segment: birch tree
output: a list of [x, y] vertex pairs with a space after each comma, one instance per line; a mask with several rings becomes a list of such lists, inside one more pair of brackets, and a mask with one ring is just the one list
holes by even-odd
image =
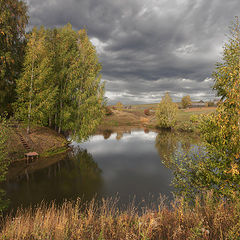
[[104, 113], [104, 107], [103, 109], [104, 99], [104, 84], [101, 83], [101, 76], [100, 74], [101, 66], [98, 60], [95, 48], [92, 44], [88, 38], [86, 30], [83, 29], [78, 32], [78, 37], [77, 42], [78, 52], [74, 59], [73, 63], [70, 69], [70, 78], [72, 89], [71, 95], [74, 100], [74, 108], [72, 114], [72, 120], [74, 121], [69, 121], [72, 125], [73, 132], [78, 138], [82, 139], [86, 139], [95, 129], [99, 124]]
[[101, 65], [98, 60], [97, 54], [95, 48], [90, 41], [88, 37], [85, 29], [76, 32], [69, 23], [60, 29], [46, 30], [42, 28], [38, 31], [35, 27], [29, 36], [24, 64], [24, 71], [17, 83], [18, 100], [16, 106], [16, 117], [28, 122], [28, 133], [32, 121], [43, 125], [52, 125], [53, 121], [55, 126], [59, 133], [63, 131], [69, 131], [80, 140], [86, 139], [95, 129], [100, 122], [104, 112], [104, 84], [102, 84], [100, 75]]
[[17, 82], [17, 87], [18, 99], [16, 105], [16, 117], [26, 121], [27, 123], [27, 132], [30, 133], [30, 127], [31, 123], [38, 123], [43, 124], [47, 122], [48, 118], [48, 113], [53, 109], [55, 97], [57, 90], [53, 83], [51, 79], [53, 75], [53, 69], [51, 59], [51, 55], [48, 53], [45, 39], [46, 35], [45, 29], [42, 27], [39, 31], [35, 27], [32, 32], [28, 37], [28, 41], [26, 49], [26, 52], [24, 64], [24, 70], [20, 78]]

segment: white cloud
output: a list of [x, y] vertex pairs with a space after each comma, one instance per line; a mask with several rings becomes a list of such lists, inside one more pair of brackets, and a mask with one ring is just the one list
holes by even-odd
[[198, 49], [196, 48], [194, 44], [187, 44], [185, 45], [184, 45], [178, 48], [174, 51], [174, 54], [179, 57], [185, 57], [193, 55]]
[[104, 53], [104, 49], [108, 44], [103, 42], [99, 39], [95, 37], [91, 38], [90, 40], [95, 47], [98, 54], [100, 54]]

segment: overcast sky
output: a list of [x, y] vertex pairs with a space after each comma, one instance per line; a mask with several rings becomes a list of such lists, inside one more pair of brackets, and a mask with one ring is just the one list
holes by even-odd
[[47, 27], [53, 27], [62, 26], [70, 22], [74, 29], [87, 28], [89, 37], [96, 47], [102, 67], [102, 78], [106, 83], [106, 95], [112, 104], [120, 101], [125, 104], [159, 102], [167, 90], [175, 101], [179, 101], [185, 95], [190, 95], [193, 100], [208, 100], [214, 98], [214, 94], [211, 90], [212, 83], [211, 74], [214, 69], [215, 63], [221, 59], [222, 47], [227, 38], [228, 27], [240, 11], [240, 0], [235, 0], [27, 0], [30, 18], [30, 27], [43, 25]]

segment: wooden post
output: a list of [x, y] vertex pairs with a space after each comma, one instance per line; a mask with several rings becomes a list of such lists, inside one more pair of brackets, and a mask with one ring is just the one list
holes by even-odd
[[28, 152], [30, 153], [25, 153], [26, 161], [27, 165], [28, 164], [30, 163], [30, 159], [32, 163], [34, 159], [34, 158], [39, 159], [39, 154], [35, 152]]

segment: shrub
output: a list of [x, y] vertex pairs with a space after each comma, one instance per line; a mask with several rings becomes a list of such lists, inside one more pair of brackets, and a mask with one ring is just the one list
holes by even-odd
[[184, 96], [181, 101], [181, 104], [184, 109], [190, 106], [191, 106], [192, 101], [191, 100], [190, 96], [188, 95], [186, 96]]
[[207, 101], [207, 106], [210, 107], [214, 106], [214, 102], [209, 101], [208, 103]]
[[116, 108], [119, 109], [123, 109], [123, 105], [124, 106], [121, 102], [119, 102], [116, 104]]
[[177, 110], [178, 108], [176, 103], [173, 103], [171, 98], [167, 92], [159, 104], [156, 112], [157, 124], [158, 127], [163, 128], [173, 128], [176, 122], [176, 116]]
[[190, 120], [192, 123], [196, 123], [199, 122], [200, 116], [201, 115], [194, 114], [190, 116]]
[[180, 131], [187, 132], [192, 132], [196, 129], [195, 128], [192, 122], [190, 121], [185, 121], [183, 122], [182, 122], [177, 125], [177, 129]]
[[145, 115], [149, 116], [150, 114], [150, 110], [149, 109], [145, 109], [144, 112]]
[[105, 115], [107, 115], [108, 116], [113, 114], [112, 109], [111, 111], [110, 107], [106, 107], [105, 110]]

